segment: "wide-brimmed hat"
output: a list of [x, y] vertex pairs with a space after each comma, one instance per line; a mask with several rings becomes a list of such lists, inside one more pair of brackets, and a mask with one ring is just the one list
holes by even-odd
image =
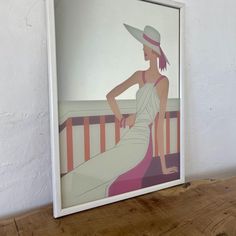
[[153, 27], [148, 25], [146, 26], [145, 27], [143, 31], [141, 30], [126, 24], [124, 24], [124, 25], [131, 35], [134, 37], [143, 44], [147, 46], [153, 50], [158, 53], [159, 57], [159, 66], [161, 70], [166, 69], [166, 64], [168, 63], [169, 65], [169, 62], [167, 58], [160, 45], [161, 39], [160, 33], [154, 28]]

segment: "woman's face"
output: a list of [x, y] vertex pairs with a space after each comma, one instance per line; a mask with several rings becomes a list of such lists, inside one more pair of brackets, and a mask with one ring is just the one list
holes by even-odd
[[154, 57], [158, 57], [157, 56], [152, 49], [145, 45], [143, 45], [144, 57], [145, 61], [149, 61], [150, 60]]

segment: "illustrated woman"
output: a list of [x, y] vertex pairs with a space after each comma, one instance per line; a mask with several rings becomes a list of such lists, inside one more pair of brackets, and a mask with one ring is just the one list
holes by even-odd
[[[164, 152], [164, 121], [168, 96], [169, 83], [168, 78], [162, 75], [159, 71], [166, 69], [168, 61], [160, 45], [160, 35], [158, 31], [150, 26], [146, 26], [143, 31], [125, 24], [126, 29], [140, 42], [143, 44], [144, 59], [149, 62], [149, 68], [144, 71], [138, 71], [125, 81], [110, 91], [107, 95], [107, 100], [115, 116], [120, 122], [121, 127], [129, 126], [130, 128], [121, 138], [119, 142], [112, 148], [103, 153], [99, 154], [77, 167], [72, 171], [62, 177], [62, 203], [63, 207], [67, 207], [92, 201], [129, 191], [136, 190], [142, 188], [142, 178], [150, 164], [153, 157], [152, 152], [152, 144], [151, 125], [159, 111], [158, 129], [157, 134], [162, 173], [165, 175], [174, 173], [178, 171], [177, 166], [167, 167]], [[139, 84], [139, 89], [136, 94], [136, 113], [124, 118], [121, 113], [115, 98], [135, 84]]]

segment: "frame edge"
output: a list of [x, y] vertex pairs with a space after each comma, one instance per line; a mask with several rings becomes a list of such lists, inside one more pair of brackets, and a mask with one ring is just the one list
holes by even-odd
[[48, 63], [48, 70], [49, 92], [49, 97], [50, 119], [50, 131], [51, 149], [52, 177], [53, 199], [53, 214], [54, 218], [61, 217], [61, 196], [60, 175], [59, 173], [60, 169], [60, 165], [57, 159], [59, 155], [59, 146], [58, 123], [58, 113], [57, 98], [58, 100], [57, 91], [57, 83], [56, 60], [56, 49], [55, 26], [55, 19], [54, 4], [54, 0], [46, 0], [46, 6], [47, 28], [47, 41]]

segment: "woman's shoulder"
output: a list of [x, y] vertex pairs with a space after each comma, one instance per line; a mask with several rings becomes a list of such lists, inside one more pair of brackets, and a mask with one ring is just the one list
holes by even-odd
[[143, 74], [144, 71], [138, 70], [134, 72], [134, 76], [135, 74], [138, 78], [139, 77]]
[[143, 72], [139, 71], [135, 71], [125, 82], [125, 83], [129, 83], [130, 86], [138, 83], [139, 85], [141, 82], [141, 73]]
[[159, 92], [163, 91], [162, 92], [166, 91], [168, 94], [169, 86], [169, 81], [168, 77], [164, 76], [162, 76], [157, 83], [156, 86], [157, 91]]
[[167, 76], [163, 75], [160, 77], [159, 85], [160, 84], [164, 84], [168, 85], [169, 84], [169, 80]]
[[134, 72], [131, 77], [132, 77], [132, 79], [138, 83], [141, 83], [139, 82], [143, 79], [142, 78], [143, 71], [139, 70], [138, 70]]

